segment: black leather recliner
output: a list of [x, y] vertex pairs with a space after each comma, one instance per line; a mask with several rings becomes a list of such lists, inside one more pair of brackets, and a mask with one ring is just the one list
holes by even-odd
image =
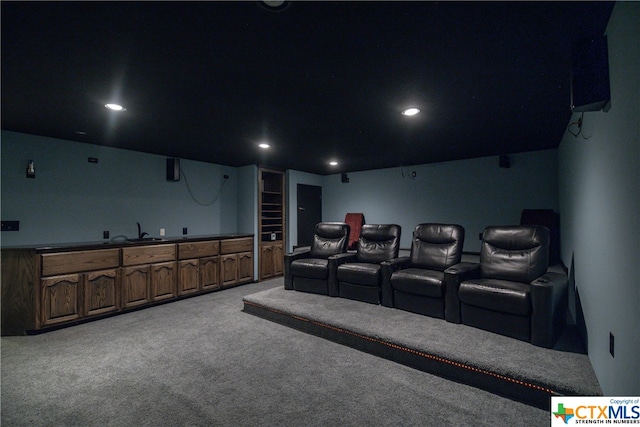
[[284, 288], [288, 290], [294, 290], [334, 296], [338, 296], [336, 270], [341, 260], [332, 258], [333, 255], [346, 253], [350, 230], [349, 224], [336, 222], [325, 222], [316, 224], [314, 237], [312, 245], [284, 255]]
[[445, 319], [445, 270], [461, 262], [465, 231], [462, 226], [450, 224], [432, 224], [426, 223], [417, 225], [414, 230], [410, 256], [397, 258], [383, 263], [382, 305], [438, 318]]
[[566, 323], [567, 293], [567, 276], [561, 273], [548, 272], [549, 250], [549, 231], [546, 227], [537, 225], [487, 227], [483, 232], [480, 259], [480, 263], [461, 263], [447, 270], [447, 290], [454, 298], [447, 300], [448, 320], [458, 322], [529, 342], [538, 346], [551, 348], [561, 333]]
[[352, 299], [376, 304], [380, 304], [381, 282], [382, 284], [381, 263], [398, 257], [401, 233], [401, 226], [394, 224], [366, 224], [362, 226], [361, 233], [356, 252], [339, 255], [335, 257], [340, 259], [341, 265], [337, 268], [338, 290], [340, 297]]

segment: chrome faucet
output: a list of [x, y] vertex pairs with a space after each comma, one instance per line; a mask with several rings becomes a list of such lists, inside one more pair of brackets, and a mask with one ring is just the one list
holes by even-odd
[[138, 234], [138, 238], [141, 239], [146, 235], [148, 235], [149, 234], [145, 232], [141, 232], [141, 226], [139, 222], [137, 222]]

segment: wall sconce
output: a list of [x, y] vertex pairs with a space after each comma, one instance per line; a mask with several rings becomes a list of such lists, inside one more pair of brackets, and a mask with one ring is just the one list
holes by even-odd
[[29, 178], [35, 178], [35, 173], [34, 164], [33, 160], [30, 159], [28, 162], [28, 165], [26, 169], [26, 177]]

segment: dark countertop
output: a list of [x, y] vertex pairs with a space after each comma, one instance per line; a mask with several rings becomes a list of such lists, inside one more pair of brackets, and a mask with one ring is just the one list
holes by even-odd
[[123, 236], [117, 236], [110, 240], [78, 242], [59, 243], [47, 244], [36, 244], [12, 246], [3, 246], [1, 250], [14, 250], [18, 249], [27, 250], [34, 250], [40, 253], [54, 252], [62, 250], [67, 251], [116, 248], [146, 245], [154, 245], [172, 243], [176, 243], [193, 242], [211, 240], [223, 240], [237, 238], [253, 237], [255, 234], [237, 233], [228, 233], [226, 234], [217, 234], [201, 235], [157, 238], [156, 240], [138, 241], [129, 241]]

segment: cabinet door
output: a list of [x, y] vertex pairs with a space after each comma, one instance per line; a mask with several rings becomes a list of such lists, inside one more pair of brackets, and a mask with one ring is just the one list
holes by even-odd
[[143, 305], [150, 302], [150, 294], [149, 290], [150, 280], [150, 265], [140, 265], [142, 266], [127, 267], [123, 269], [122, 284], [122, 308], [128, 308]]
[[259, 272], [261, 280], [283, 275], [284, 255], [283, 242], [278, 243], [272, 243], [260, 245], [260, 255], [259, 260], [260, 264], [260, 268]]
[[84, 300], [85, 306], [84, 314], [88, 316], [113, 312], [119, 310], [119, 302], [118, 300], [120, 287], [119, 278], [119, 271], [115, 269], [88, 273], [87, 272], [84, 286], [85, 292]]
[[168, 299], [176, 297], [177, 292], [176, 287], [176, 273], [175, 262], [167, 262], [163, 263], [153, 264], [151, 267], [151, 282], [152, 300], [156, 301]]
[[254, 273], [253, 252], [245, 252], [238, 254], [238, 282], [243, 283], [252, 282], [253, 280]]
[[178, 289], [178, 295], [184, 295], [196, 292], [199, 290], [199, 260], [195, 259], [181, 261], [179, 264]]
[[283, 275], [284, 267], [284, 244], [278, 244], [273, 246], [273, 272], [274, 276], [279, 276]]
[[260, 276], [261, 280], [269, 278], [274, 276], [273, 253], [273, 245], [260, 246]]
[[200, 282], [202, 290], [208, 290], [220, 288], [219, 271], [219, 257], [209, 257], [200, 259]]
[[238, 283], [238, 256], [234, 254], [232, 255], [224, 255], [220, 257], [221, 267], [221, 276], [222, 286], [229, 286]]
[[82, 292], [81, 274], [71, 274], [69, 275], [55, 276], [41, 279], [42, 299], [42, 326], [49, 325], [75, 320], [82, 316], [80, 299]]

